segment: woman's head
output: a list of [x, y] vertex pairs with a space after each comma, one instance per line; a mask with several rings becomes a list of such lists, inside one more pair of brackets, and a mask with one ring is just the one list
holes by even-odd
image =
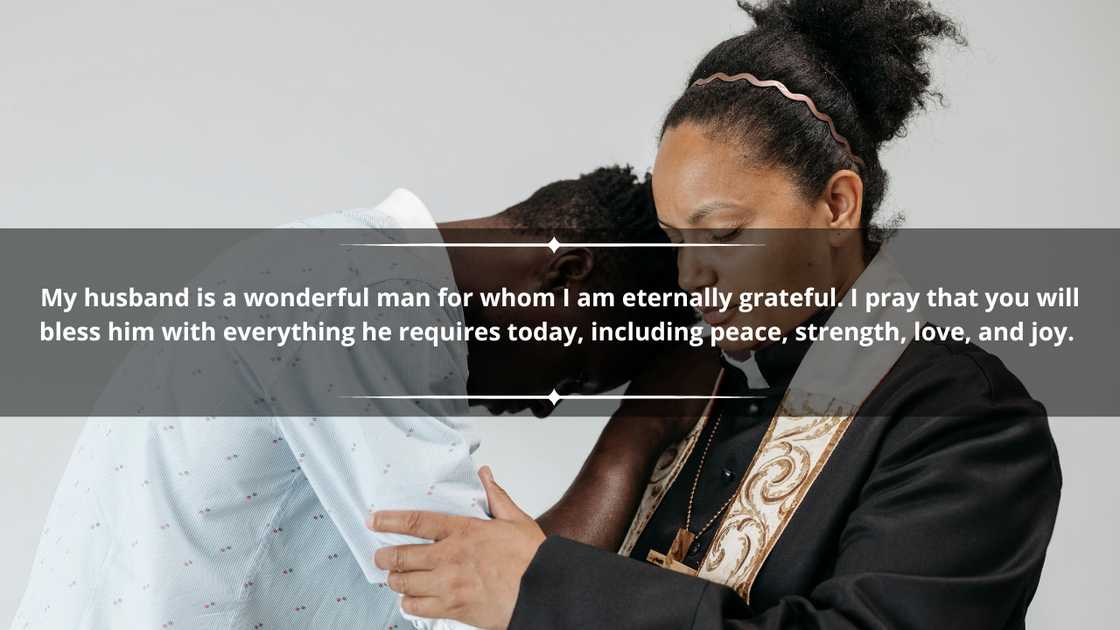
[[[887, 176], [879, 161], [880, 146], [903, 133], [908, 118], [932, 96], [926, 53], [936, 40], [947, 38], [964, 43], [952, 21], [918, 0], [776, 0], [742, 5], [755, 22], [753, 30], [718, 44], [702, 59], [690, 77], [687, 88], [666, 117], [653, 180], [658, 216], [673, 240], [727, 240], [739, 237], [768, 245], [761, 248], [681, 248], [679, 262], [681, 287], [691, 290], [713, 285], [725, 291], [796, 289], [808, 286], [845, 288], [856, 278], [873, 244], [871, 221], [886, 191]], [[787, 331], [812, 313], [787, 311], [738, 316], [724, 325], [778, 325]], [[760, 228], [794, 228], [775, 232], [742, 232]]]

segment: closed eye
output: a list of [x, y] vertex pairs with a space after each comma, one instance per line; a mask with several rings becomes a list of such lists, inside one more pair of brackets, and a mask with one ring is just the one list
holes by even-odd
[[712, 240], [720, 243], [734, 241], [743, 231], [742, 227], [737, 227], [732, 229], [712, 231], [711, 236]]

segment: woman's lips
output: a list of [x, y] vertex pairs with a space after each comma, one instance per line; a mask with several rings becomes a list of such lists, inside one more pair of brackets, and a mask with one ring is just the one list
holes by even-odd
[[716, 309], [706, 309], [701, 311], [703, 318], [709, 325], [716, 326], [724, 323], [731, 319], [735, 314], [736, 310], [734, 306], [730, 306], [727, 310], [723, 311]]

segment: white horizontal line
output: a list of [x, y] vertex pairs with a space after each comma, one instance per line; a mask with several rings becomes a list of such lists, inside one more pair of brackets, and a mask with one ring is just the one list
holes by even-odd
[[[523, 395], [344, 395], [339, 397], [346, 399], [400, 399], [404, 400], [425, 399], [454, 400], [459, 399], [492, 400], [552, 400], [552, 395], [533, 395], [525, 394]], [[590, 399], [613, 400], [666, 400], [689, 399], [758, 399], [766, 397], [758, 395], [613, 395], [561, 395], [557, 394], [555, 398], [563, 400]]]
[[608, 243], [558, 243], [554, 245], [547, 243], [458, 243], [341, 243], [340, 246], [353, 247], [430, 247], [453, 248], [519, 248], [542, 247], [556, 250], [561, 247], [606, 248], [653, 248], [664, 247], [668, 248], [687, 247], [765, 247], [765, 244], [755, 243]]

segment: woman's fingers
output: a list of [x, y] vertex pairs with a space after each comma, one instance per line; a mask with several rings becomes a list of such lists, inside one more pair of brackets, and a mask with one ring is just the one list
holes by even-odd
[[525, 512], [520, 509], [508, 494], [494, 479], [491, 469], [487, 466], [483, 466], [479, 471], [479, 475], [485, 490], [491, 514], [495, 518], [509, 520], [526, 519], [530, 518]]
[[467, 524], [470, 518], [435, 512], [419, 511], [379, 511], [374, 513], [367, 525], [369, 529], [379, 532], [403, 534], [430, 540], [440, 540], [447, 537]]
[[415, 544], [386, 547], [377, 550], [373, 557], [374, 562], [377, 567], [383, 570], [394, 572], [425, 571], [438, 567], [440, 550], [435, 544]]
[[405, 596], [401, 602], [401, 608], [405, 613], [415, 616], [433, 619], [448, 618], [446, 607], [437, 597], [419, 597]]
[[430, 598], [437, 597], [448, 590], [440, 575], [433, 571], [413, 571], [403, 573], [393, 572], [388, 575], [388, 585], [391, 590], [405, 596]]

